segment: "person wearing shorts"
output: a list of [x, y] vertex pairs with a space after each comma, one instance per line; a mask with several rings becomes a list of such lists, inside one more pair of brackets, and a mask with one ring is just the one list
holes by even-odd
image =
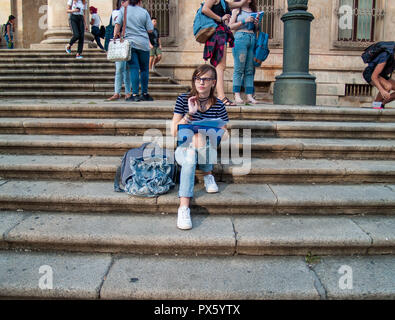
[[373, 109], [384, 109], [386, 104], [391, 102], [391, 101], [395, 100], [395, 92], [390, 93], [395, 90], [395, 80], [391, 79], [392, 73], [395, 68], [395, 56], [385, 51], [381, 53], [374, 59], [370, 62], [366, 68], [363, 73], [363, 77], [365, 81], [378, 89], [379, 91], [372, 105]]
[[152, 17], [152, 23], [154, 27], [153, 33], [149, 34], [150, 42], [150, 60], [149, 64], [150, 70], [154, 70], [155, 69], [155, 65], [161, 60], [162, 56], [162, 47], [158, 29], [156, 27], [157, 23], [157, 19], [154, 17]]

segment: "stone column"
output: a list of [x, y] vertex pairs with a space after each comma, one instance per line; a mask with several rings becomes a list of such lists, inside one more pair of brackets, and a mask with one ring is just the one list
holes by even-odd
[[[30, 45], [32, 49], [64, 49], [66, 44], [69, 43], [72, 33], [69, 23], [69, 16], [66, 11], [67, 9], [67, 0], [48, 0], [48, 8], [47, 12], [48, 30], [44, 34], [44, 40], [37, 44]], [[90, 32], [85, 31], [84, 49], [89, 48], [95, 48], [97, 47], [96, 43], [91, 42], [95, 39]], [[88, 15], [87, 21], [89, 29], [90, 30], [89, 20], [91, 15], [87, 11]], [[77, 45], [77, 42], [73, 47], [74, 50]], [[87, 0], [88, 9], [89, 7], [89, 0]]]
[[315, 76], [309, 74], [310, 35], [310, 26], [311, 22], [314, 18], [312, 14], [306, 11], [308, 0], [288, 0], [288, 8], [289, 12], [283, 15], [281, 19], [284, 23], [283, 73], [276, 77], [276, 81], [274, 85], [274, 104], [305, 105], [316, 105], [316, 89]]

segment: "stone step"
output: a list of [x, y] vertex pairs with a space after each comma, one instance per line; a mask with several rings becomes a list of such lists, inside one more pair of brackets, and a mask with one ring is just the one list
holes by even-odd
[[176, 215], [136, 215], [98, 214], [19, 212], [0, 211], [1, 230], [0, 248], [11, 250], [20, 249], [81, 252], [98, 253], [169, 254], [202, 255], [233, 255], [237, 254], [254, 255], [304, 255], [395, 254], [395, 217], [380, 216], [374, 217], [319, 216], [321, 217], [306, 216], [263, 217], [192, 215], [193, 227], [190, 231], [179, 230], [176, 226]]
[[97, 62], [85, 61], [81, 63], [79, 59], [74, 61], [65, 63], [38, 63], [4, 64], [0, 64], [0, 71], [10, 71], [15, 72], [14, 71], [27, 69], [28, 70], [32, 70], [49, 69], [47, 70], [56, 69], [79, 69], [81, 74], [82, 70], [80, 69], [93, 69], [97, 68], [97, 70], [108, 69], [112, 69], [115, 73], [115, 64], [112, 62]]
[[[390, 140], [327, 139], [277, 138], [251, 138], [251, 145], [247, 139], [245, 145], [236, 137], [227, 143], [223, 142], [219, 156], [224, 160], [240, 156], [244, 157], [243, 163], [247, 163], [250, 158], [274, 158], [323, 159], [353, 159], [390, 160], [395, 159], [395, 144]], [[77, 155], [122, 156], [128, 149], [139, 147], [145, 141], [152, 141], [154, 137], [146, 136], [113, 136], [103, 135], [99, 136], [89, 135], [0, 135], [0, 154], [39, 154], [62, 155]], [[157, 137], [156, 141], [163, 147], [174, 150], [175, 138], [171, 137]], [[248, 154], [250, 148], [251, 155]]]
[[[338, 184], [375, 183], [395, 183], [395, 162], [386, 160], [373, 161], [367, 160], [336, 160], [316, 159], [312, 160], [304, 159], [258, 159], [252, 158], [249, 173], [242, 172], [239, 165], [228, 165], [218, 164], [214, 166], [214, 173], [216, 180], [221, 182], [246, 184], [251, 183], [289, 183], [293, 184], [316, 183]], [[95, 180], [108, 180], [113, 181], [117, 167], [121, 164], [121, 157], [89, 156], [63, 156], [41, 155], [0, 155], [0, 179], [40, 179]]]
[[[104, 100], [113, 95], [114, 94], [114, 90], [113, 86], [109, 85], [109, 88], [105, 91], [94, 91], [96, 92], [88, 91], [41, 91], [37, 90], [33, 91], [4, 91], [0, 92], [0, 99], [69, 99], [98, 99], [102, 98]], [[176, 90], [160, 91], [150, 91], [149, 94], [156, 100], [164, 100], [175, 99], [186, 90]]]
[[[39, 67], [35, 69], [31, 69], [13, 70], [12, 71], [6, 70], [0, 70], [0, 76], [22, 75], [23, 76], [31, 75], [52, 76], [57, 76], [61, 75], [65, 76], [74, 75], [81, 75], [81, 67], [74, 68], [54, 69], [42, 68]], [[111, 68], [97, 69], [93, 68], [89, 69], [84, 69], [83, 72], [84, 75], [96, 75], [97, 77], [105, 75], [110, 75], [114, 76], [115, 72], [115, 68], [113, 65]], [[150, 70], [150, 74], [159, 75], [157, 72], [151, 72]]]
[[[66, 82], [70, 84], [77, 83], [98, 83], [96, 82], [105, 83], [110, 83], [114, 84], [114, 74], [110, 75], [102, 76], [99, 78], [94, 75], [90, 75], [86, 76], [82, 75], [62, 76], [6, 76], [0, 77], [0, 83], [18, 83], [22, 84], [26, 83], [30, 84], [35, 83], [45, 82], [46, 84], [54, 82]], [[177, 83], [173, 81], [172, 82], [171, 78], [163, 76], [150, 76], [149, 81], [151, 83], [161, 83], [165, 84], [172, 83]]]
[[[55, 252], [26, 252], [0, 251], [0, 269], [5, 271], [0, 282], [0, 294], [2, 298], [91, 299], [144, 299], [165, 300], [170, 299], [181, 300], [188, 299], [201, 300], [290, 299], [395, 299], [395, 281], [393, 275], [395, 264], [395, 256], [340, 256], [320, 257], [309, 263], [304, 257], [286, 256], [262, 257], [240, 256], [210, 257], [172, 256], [168, 255], [152, 256], [131, 255], [113, 256], [109, 254], [90, 254]], [[353, 272], [352, 288], [342, 288], [339, 284], [344, 273], [343, 265]], [[51, 282], [44, 283], [52, 289], [40, 289], [40, 279], [45, 275], [52, 275]], [[199, 312], [197, 308], [182, 312], [190, 317]], [[158, 309], [150, 307], [151, 313]]]
[[[46, 97], [45, 101], [35, 101], [14, 97], [13, 101], [7, 100], [0, 101], [0, 117], [42, 117], [89, 118], [147, 118], [147, 114], [150, 114], [152, 119], [171, 119], [174, 109], [175, 99], [167, 101], [141, 102], [136, 103], [128, 102], [121, 100], [108, 103], [97, 99], [93, 99], [88, 103], [83, 100], [61, 99], [54, 100]], [[395, 109], [376, 110], [368, 108], [334, 107], [288, 106], [264, 104], [253, 106], [243, 105], [231, 107], [227, 107], [228, 114], [231, 119], [256, 120], [309, 121], [361, 122], [395, 122]]]
[[[284, 215], [288, 214], [309, 215], [341, 215], [350, 214], [395, 215], [395, 185], [389, 184], [343, 185], [315, 184], [308, 185], [304, 184], [228, 184], [219, 182], [218, 185], [220, 192], [216, 194], [208, 194], [200, 184], [195, 187], [195, 195], [191, 202], [191, 210], [193, 214], [260, 215]], [[88, 182], [84, 181], [18, 180], [0, 180], [0, 207], [4, 210], [19, 210], [75, 212], [98, 213], [133, 213], [137, 214], [150, 213], [166, 213], [175, 214], [179, 206], [178, 187], [172, 189], [169, 193], [153, 198], [131, 196], [125, 193], [114, 192], [113, 181]]]
[[[51, 92], [57, 92], [62, 91], [83, 93], [86, 92], [100, 92], [104, 91], [109, 92], [114, 91], [114, 83], [107, 83], [103, 84], [101, 81], [97, 81], [93, 83], [23, 83], [0, 83], [0, 93], [3, 95], [10, 91], [14, 93], [28, 93], [32, 91], [40, 93], [40, 91]], [[163, 91], [167, 92], [172, 91], [179, 93], [187, 92], [190, 88], [189, 86], [185, 86], [177, 84], [161, 83], [150, 83], [148, 87], [149, 91], [163, 92]]]
[[[147, 130], [155, 129], [160, 130], [163, 135], [170, 131], [171, 125], [171, 120], [149, 119], [100, 119], [34, 118], [0, 118], [0, 134], [33, 134], [84, 135], [96, 134], [97, 135], [142, 135], [147, 134]], [[307, 138], [358, 139], [395, 139], [395, 123], [361, 123], [327, 122], [273, 121], [230, 120], [228, 124], [228, 129], [233, 130], [250, 130], [253, 137]], [[157, 89], [157, 85], [152, 85], [149, 87]]]
[[35, 64], [50, 64], [75, 63], [108, 63], [113, 64], [115, 63], [107, 60], [106, 56], [90, 55], [84, 55], [84, 59], [78, 60], [75, 59], [75, 56], [71, 55], [65, 56], [60, 55], [52, 57], [45, 56], [25, 57], [13, 57], [5, 56], [0, 54], [1, 59], [0, 63], [0, 67], [7, 67], [8, 64], [16, 65]]

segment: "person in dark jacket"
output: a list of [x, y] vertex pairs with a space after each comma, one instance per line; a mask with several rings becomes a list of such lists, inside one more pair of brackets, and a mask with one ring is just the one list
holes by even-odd
[[364, 79], [370, 84], [378, 89], [378, 93], [373, 103], [372, 107], [375, 109], [384, 109], [385, 105], [395, 100], [395, 92], [390, 93], [395, 90], [395, 80], [391, 79], [392, 74], [395, 69], [395, 53], [391, 54], [386, 51], [384, 51], [381, 53], [369, 63], [367, 68], [364, 70], [363, 75]]

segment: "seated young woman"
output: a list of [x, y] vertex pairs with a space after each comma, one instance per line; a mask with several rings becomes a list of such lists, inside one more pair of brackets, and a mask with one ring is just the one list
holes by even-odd
[[[189, 144], [184, 143], [177, 147], [175, 154], [175, 159], [181, 166], [179, 191], [180, 205], [178, 210], [177, 225], [179, 229], [187, 230], [192, 228], [192, 223], [190, 213], [190, 201], [193, 196], [196, 166], [204, 172], [204, 184], [205, 188], [208, 193], [214, 193], [218, 192], [218, 187], [212, 174], [213, 166], [210, 160], [217, 157], [212, 155], [206, 156], [210, 153], [216, 153], [216, 148], [209, 145], [211, 140], [206, 138], [208, 136], [199, 132], [193, 134]], [[220, 119], [226, 122], [229, 120], [228, 116], [224, 103], [214, 95], [217, 81], [217, 73], [215, 68], [210, 65], [206, 64], [200, 66], [194, 71], [192, 79], [192, 91], [188, 94], [182, 94], [177, 98], [172, 121], [172, 134], [177, 137], [178, 129], [178, 125], [188, 124], [192, 121], [208, 119]], [[222, 140], [227, 139], [228, 135], [225, 124], [222, 128], [224, 132]], [[204, 163], [198, 160], [204, 158]]]

